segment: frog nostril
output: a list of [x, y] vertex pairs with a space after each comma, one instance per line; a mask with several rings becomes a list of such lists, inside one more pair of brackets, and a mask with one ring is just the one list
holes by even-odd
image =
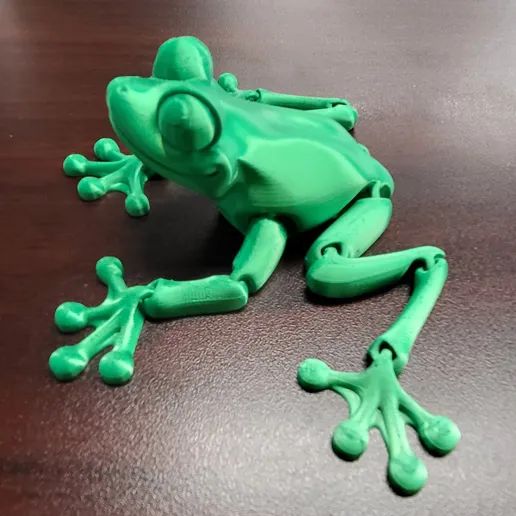
[[113, 100], [117, 97], [123, 97], [127, 95], [129, 90], [128, 90], [126, 78], [119, 77], [114, 79], [108, 84], [107, 91], [107, 96]]

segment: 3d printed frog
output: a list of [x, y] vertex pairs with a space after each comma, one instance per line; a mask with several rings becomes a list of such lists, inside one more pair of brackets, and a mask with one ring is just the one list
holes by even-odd
[[213, 199], [224, 217], [244, 234], [244, 242], [233, 263], [232, 273], [190, 281], [159, 279], [145, 286], [125, 286], [121, 261], [107, 256], [97, 262], [97, 276], [109, 287], [105, 301], [92, 309], [70, 301], [56, 309], [55, 322], [61, 331], [74, 332], [90, 326], [95, 330], [78, 344], [57, 349], [49, 358], [50, 369], [60, 381], [77, 377], [97, 353], [111, 346], [98, 365], [102, 379], [109, 384], [123, 384], [133, 376], [133, 355], [145, 317], [164, 318], [234, 311], [246, 306], [249, 294], [257, 292], [271, 276], [281, 257], [289, 234], [330, 223], [309, 249], [305, 259], [308, 289], [325, 297], [348, 299], [396, 285], [408, 277], [414, 282], [411, 298], [394, 324], [368, 347], [370, 365], [362, 374], [332, 371], [324, 362], [309, 357], [298, 368], [298, 382], [309, 391], [331, 389], [346, 398], [351, 416], [334, 430], [332, 445], [339, 455], [356, 459], [366, 448], [371, 427], [379, 428], [389, 453], [388, 476], [393, 486], [406, 494], [417, 492], [427, 481], [426, 466], [413, 454], [406, 436], [406, 424], [414, 426], [427, 450], [442, 455], [453, 449], [461, 436], [458, 429], [448, 418], [432, 415], [417, 404], [399, 385], [397, 378], [407, 363], [412, 346], [433, 307], [447, 278], [447, 264], [443, 250], [428, 246], [375, 256], [361, 257], [385, 230], [390, 220], [393, 181], [387, 170], [348, 133], [357, 120], [357, 111], [344, 99], [293, 96], [263, 90], [239, 90], [235, 76], [227, 73], [214, 80], [209, 48], [193, 36], [170, 39], [158, 49], [151, 78], [125, 77], [115, 78], [107, 87], [107, 102], [113, 130], [134, 155], [123, 155], [113, 140], [101, 139], [93, 146], [98, 162], [73, 153], [63, 162], [66, 175], [84, 177], [77, 186], [80, 197], [90, 201], [114, 190], [126, 193], [126, 209], [133, 217], [147, 213], [150, 207], [142, 188], [150, 176], [157, 174]]

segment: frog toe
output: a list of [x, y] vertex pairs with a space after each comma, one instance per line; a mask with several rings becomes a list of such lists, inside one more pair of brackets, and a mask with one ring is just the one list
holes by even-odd
[[57, 307], [54, 318], [56, 326], [64, 333], [76, 332], [86, 327], [88, 323], [88, 310], [86, 306], [80, 303], [74, 302], [65, 302]]
[[79, 182], [77, 186], [77, 191], [80, 198], [86, 201], [92, 201], [98, 199], [107, 193], [107, 189], [104, 183], [101, 179], [94, 177], [83, 177]]
[[83, 175], [86, 171], [88, 161], [86, 157], [80, 154], [69, 154], [63, 162], [63, 170], [67, 176], [73, 177]]
[[424, 424], [418, 431], [421, 442], [427, 450], [435, 455], [444, 455], [452, 451], [458, 443], [461, 437], [460, 431], [456, 424], [448, 418], [443, 416], [434, 416], [431, 421]]
[[415, 455], [408, 453], [403, 453], [389, 460], [388, 469], [388, 479], [394, 489], [402, 494], [409, 495], [417, 493], [426, 484], [428, 476], [427, 469], [424, 463]]
[[331, 370], [327, 364], [319, 359], [311, 358], [305, 360], [299, 365], [297, 377], [299, 383], [302, 388], [308, 391], [314, 392], [327, 389], [329, 385]]
[[85, 352], [76, 346], [64, 346], [55, 350], [49, 357], [49, 367], [55, 377], [61, 381], [69, 381], [74, 379], [82, 373], [86, 367], [89, 361], [89, 358]]
[[354, 460], [358, 458], [363, 454], [367, 447], [369, 439], [369, 428], [349, 419], [339, 424], [335, 430], [332, 437], [332, 446], [335, 452], [340, 456], [348, 460]]
[[111, 385], [118, 385], [126, 383], [132, 378], [134, 371], [134, 361], [133, 357], [129, 352], [112, 350], [103, 356], [99, 363], [99, 374], [104, 382]]
[[148, 198], [142, 193], [138, 194], [129, 194], [126, 198], [125, 203], [125, 207], [128, 214], [135, 217], [143, 216], [149, 213], [150, 209], [150, 204]]
[[113, 139], [109, 138], [101, 138], [95, 142], [93, 149], [95, 155], [98, 159], [106, 161], [110, 161], [123, 158], [125, 154], [122, 154], [118, 145]]

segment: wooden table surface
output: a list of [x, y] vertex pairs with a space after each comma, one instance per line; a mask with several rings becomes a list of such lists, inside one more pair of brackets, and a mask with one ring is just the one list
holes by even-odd
[[[516, 246], [516, 3], [507, 1], [282, 1], [85, 1], [5, 0], [0, 3], [0, 305], [2, 370], [0, 374], [0, 515], [10, 515], [369, 515], [509, 515], [516, 505], [516, 338], [515, 334]], [[96, 305], [105, 295], [93, 272], [96, 259], [107, 254], [121, 257], [132, 285], [159, 277], [190, 278], [227, 271], [241, 238], [222, 221], [209, 201], [159, 180], [148, 186], [152, 214], [139, 221], [125, 215], [122, 196], [114, 194], [96, 203], [82, 203], [75, 194], [76, 181], [62, 176], [61, 161], [70, 151], [90, 154], [93, 141], [111, 134], [104, 101], [105, 84], [118, 75], [148, 75], [157, 46], [171, 36], [193, 34], [204, 40], [213, 52], [217, 72], [234, 71], [244, 87], [350, 98], [362, 114], [355, 135], [391, 170], [397, 184], [393, 222], [374, 251], [396, 250], [423, 244], [441, 245], [448, 253], [451, 273], [444, 293], [419, 339], [401, 383], [427, 408], [454, 418], [464, 435], [455, 453], [439, 460], [426, 455], [412, 433], [410, 439], [429, 467], [429, 484], [419, 495], [404, 499], [392, 493], [385, 480], [386, 453], [378, 435], [373, 435], [368, 452], [357, 462], [347, 464], [331, 453], [330, 436], [334, 426], [346, 416], [345, 402], [332, 393], [307, 394], [294, 381], [298, 362], [315, 355], [341, 370], [360, 369], [366, 345], [395, 319], [407, 296], [406, 287], [353, 303], [320, 303], [306, 296], [301, 264], [308, 239], [293, 242], [271, 282], [238, 314], [184, 319], [146, 325], [138, 348], [135, 380], [123, 388], [109, 388], [99, 380], [95, 363], [75, 382], [61, 385], [48, 374], [47, 357], [56, 346], [74, 342], [53, 327], [53, 310], [65, 299]]]

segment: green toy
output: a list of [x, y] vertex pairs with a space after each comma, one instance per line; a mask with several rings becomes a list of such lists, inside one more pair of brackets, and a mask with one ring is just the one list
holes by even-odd
[[97, 262], [97, 277], [109, 287], [105, 301], [92, 309], [71, 301], [58, 306], [54, 322], [63, 332], [74, 332], [90, 326], [95, 330], [77, 345], [60, 347], [48, 359], [53, 374], [62, 381], [77, 377], [97, 353], [111, 347], [99, 362], [100, 375], [107, 384], [123, 384], [133, 376], [135, 347], [145, 318], [165, 318], [234, 311], [245, 307], [250, 295], [262, 288], [277, 266], [289, 234], [330, 222], [305, 255], [307, 285], [310, 290], [325, 297], [345, 299], [372, 293], [411, 278], [415, 284], [409, 301], [394, 324], [371, 344], [367, 353], [371, 364], [363, 373], [338, 373], [317, 359], [306, 359], [298, 369], [298, 382], [306, 390], [332, 389], [348, 401], [351, 417], [337, 427], [332, 437], [335, 451], [346, 458], [356, 458], [366, 449], [369, 429], [376, 426], [383, 436], [389, 453], [388, 476], [395, 489], [408, 494], [417, 492], [427, 481], [426, 467], [412, 452], [406, 437], [405, 424], [414, 426], [427, 450], [442, 455], [453, 449], [461, 437], [458, 428], [449, 419], [427, 413], [402, 389], [397, 380], [408, 361], [411, 348], [439, 296], [448, 274], [444, 252], [435, 247], [425, 246], [387, 254], [361, 257], [386, 229], [391, 216], [394, 183], [388, 171], [348, 133], [357, 120], [357, 112], [345, 99], [294, 96], [262, 90], [240, 90], [234, 75], [227, 73], [214, 80], [210, 50], [195, 37], [180, 37], [165, 42], [158, 50], [151, 78], [122, 77], [112, 80], [107, 89], [108, 116], [116, 133], [134, 155], [123, 155], [113, 140], [101, 139], [93, 146], [98, 162], [73, 153], [63, 162], [66, 175], [82, 177], [77, 187], [81, 199], [94, 200], [113, 190], [126, 194], [126, 210], [135, 217], [149, 212], [149, 203], [143, 191], [146, 182], [154, 173], [214, 199], [223, 216], [244, 235], [244, 244], [234, 260], [231, 274], [190, 281], [157, 280], [145, 286], [125, 286], [121, 261], [107, 256]]

